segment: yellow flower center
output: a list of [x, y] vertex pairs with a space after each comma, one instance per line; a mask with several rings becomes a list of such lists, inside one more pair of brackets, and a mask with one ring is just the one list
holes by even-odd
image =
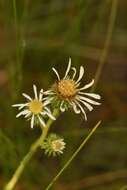
[[31, 101], [28, 106], [30, 111], [34, 114], [39, 114], [42, 110], [43, 106], [42, 102], [39, 101], [34, 99], [34, 100]]
[[59, 81], [58, 85], [57, 89], [58, 87], [58, 92], [60, 95], [61, 96], [64, 98], [72, 98], [76, 93], [76, 89], [75, 82], [73, 80], [67, 79], [69, 80], [63, 80]]
[[63, 149], [63, 144], [58, 140], [56, 140], [52, 142], [52, 147], [54, 151], [58, 151]]

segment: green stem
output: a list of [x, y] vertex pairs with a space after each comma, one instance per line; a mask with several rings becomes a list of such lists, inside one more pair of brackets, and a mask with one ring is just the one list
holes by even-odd
[[19, 37], [18, 39], [19, 34], [18, 30], [19, 30], [17, 18], [17, 11], [16, 0], [13, 0], [13, 5], [14, 19], [15, 30], [16, 36], [16, 54], [17, 60], [17, 64], [19, 64], [19, 43], [18, 45]]
[[[52, 125], [53, 121], [54, 120], [49, 119], [46, 126], [43, 130], [42, 134], [31, 146], [29, 151], [26, 155], [21, 162], [19, 166], [15, 172], [11, 179], [5, 187], [4, 190], [13, 190], [16, 184], [24, 170], [26, 166], [29, 162], [32, 157], [36, 152], [37, 150], [40, 146], [40, 144], [42, 144], [45, 139], [47, 135], [51, 125]], [[58, 116], [59, 112], [58, 110], [54, 110], [53, 114], [56, 118]]]
[[18, 13], [16, 0], [12, 0], [13, 14], [14, 18], [14, 22], [15, 38], [15, 47], [16, 55], [15, 62], [12, 62], [12, 71], [11, 71], [13, 75], [11, 76], [13, 77], [12, 80], [12, 90], [17, 92], [15, 94], [13, 93], [12, 95], [13, 99], [17, 98], [18, 95], [21, 88], [22, 76], [22, 62], [20, 58], [21, 58], [22, 44], [21, 40], [20, 27], [18, 16], [18, 14], [16, 13]]
[[27, 16], [28, 10], [29, 0], [24, 0], [24, 7], [21, 20], [20, 29], [20, 36], [21, 46], [20, 50], [21, 48], [20, 53], [20, 62], [23, 63], [24, 54], [26, 46], [26, 38], [25, 33], [27, 29]]
[[92, 130], [84, 140], [78, 148], [73, 154], [69, 160], [68, 160], [64, 166], [60, 171], [53, 179], [50, 184], [49, 184], [45, 190], [49, 190], [53, 185], [56, 181], [61, 175], [70, 164], [78, 154], [84, 146], [88, 141], [99, 126], [101, 123], [101, 121], [99, 121], [94, 127]]
[[121, 190], [127, 190], [127, 185], [125, 186], [120, 189]]
[[106, 38], [104, 46], [104, 49], [102, 50], [102, 54], [101, 54], [99, 66], [98, 65], [97, 71], [95, 75], [95, 82], [93, 88], [91, 89], [92, 93], [94, 91], [96, 87], [98, 82], [101, 75], [101, 73], [105, 63], [107, 55], [108, 54], [111, 41], [114, 27], [116, 19], [117, 11], [118, 4], [118, 0], [112, 0], [112, 4], [111, 11], [109, 19], [109, 23], [108, 25]]

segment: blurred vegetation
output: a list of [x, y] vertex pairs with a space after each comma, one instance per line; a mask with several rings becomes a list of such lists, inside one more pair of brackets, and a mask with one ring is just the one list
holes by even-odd
[[[113, 0], [42, 0], [35, 1], [25, 0], [0, 0], [0, 145], [1, 149], [0, 158], [0, 189], [11, 176], [22, 158], [28, 150], [32, 142], [39, 136], [40, 132], [38, 128], [31, 130], [28, 123], [21, 118], [17, 120], [15, 117], [16, 112], [12, 109], [11, 104], [22, 101], [21, 92], [32, 93], [32, 84], [35, 83], [39, 88], [43, 87], [45, 89], [49, 88], [55, 78], [51, 71], [52, 65], [60, 70], [60, 74], [63, 74], [68, 62], [68, 59], [71, 55], [73, 64], [78, 68], [82, 64], [86, 68], [86, 72], [84, 82], [88, 82], [95, 76], [103, 51], [108, 29]], [[41, 150], [34, 157], [26, 169], [16, 189], [19, 190], [43, 190], [57, 172], [78, 146], [87, 134], [89, 129], [99, 120], [102, 119], [103, 123], [94, 136], [59, 180], [53, 187], [54, 190], [108, 190], [115, 190], [119, 189], [127, 184], [127, 100], [127, 66], [126, 62], [127, 58], [127, 0], [118, 1], [116, 19], [108, 53], [102, 69], [96, 91], [102, 95], [102, 106], [95, 109], [92, 113], [88, 113], [89, 122], [85, 122], [82, 118], [71, 113], [63, 113], [51, 129], [56, 132], [65, 137], [67, 143], [67, 147], [64, 155], [58, 158], [46, 158]]]

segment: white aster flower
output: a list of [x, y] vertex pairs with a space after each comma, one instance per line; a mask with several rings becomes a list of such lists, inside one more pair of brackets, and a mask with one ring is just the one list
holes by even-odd
[[43, 93], [43, 89], [40, 90], [39, 97], [37, 91], [37, 87], [34, 85], [33, 84], [34, 98], [32, 98], [28, 95], [24, 93], [22, 94], [27, 100], [27, 102], [26, 103], [16, 104], [11, 106], [16, 107], [18, 107], [19, 110], [21, 110], [20, 113], [17, 114], [16, 117], [17, 118], [21, 116], [25, 116], [24, 117], [31, 120], [31, 128], [33, 128], [36, 123], [38, 123], [42, 125], [44, 128], [46, 125], [44, 119], [45, 116], [47, 116], [53, 120], [55, 120], [55, 118], [52, 114], [50, 110], [47, 106], [51, 103], [51, 99], [45, 100], [47, 99], [43, 97], [44, 91]]
[[[69, 58], [69, 63], [64, 77], [61, 79], [59, 74], [55, 68], [52, 68], [55, 73], [57, 77], [57, 81], [56, 82], [51, 89], [51, 90], [46, 91], [45, 94], [49, 95], [50, 98], [55, 98], [51, 101], [57, 102], [60, 107], [60, 110], [63, 112], [70, 107], [73, 108], [73, 109], [76, 114], [80, 114], [82, 112], [85, 118], [85, 120], [87, 120], [86, 111], [87, 108], [90, 111], [94, 110], [93, 109], [93, 105], [100, 105], [100, 103], [96, 101], [101, 99], [100, 95], [93, 93], [91, 93], [85, 92], [85, 90], [90, 88], [94, 83], [94, 79], [89, 83], [82, 87], [80, 87], [81, 80], [84, 74], [84, 67], [82, 66], [80, 66], [80, 70], [77, 79], [76, 78], [77, 71], [75, 67], [71, 67], [71, 58]], [[70, 76], [70, 72], [71, 70], [72, 74]]]

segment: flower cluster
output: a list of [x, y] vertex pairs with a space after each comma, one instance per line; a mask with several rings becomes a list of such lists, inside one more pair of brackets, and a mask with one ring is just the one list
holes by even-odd
[[55, 134], [50, 134], [45, 140], [43, 144], [42, 143], [41, 148], [45, 150], [45, 154], [49, 156], [53, 155], [54, 156], [58, 155], [63, 154], [63, 150], [65, 149], [66, 142], [65, 144], [64, 139]]
[[[23, 116], [28, 120], [30, 120], [30, 125], [32, 129], [35, 125], [40, 125], [42, 128], [47, 126], [46, 125], [46, 121], [47, 119], [54, 120], [56, 119], [54, 115], [52, 113], [52, 109], [56, 109], [62, 112], [63, 112], [69, 109], [69, 108], [73, 110], [76, 114], [78, 114], [82, 113], [86, 121], [87, 119], [86, 110], [92, 111], [93, 109], [93, 105], [100, 105], [100, 102], [97, 101], [101, 99], [100, 95], [94, 93], [86, 92], [94, 83], [94, 78], [90, 83], [83, 85], [85, 86], [80, 86], [82, 78], [83, 78], [84, 74], [84, 68], [82, 65], [80, 68], [78, 76], [76, 68], [71, 66], [71, 59], [70, 57], [67, 69], [65, 73], [64, 77], [61, 78], [59, 74], [55, 68], [52, 68], [55, 73], [57, 77], [56, 81], [49, 90], [45, 91], [41, 89], [38, 94], [37, 90], [37, 86], [33, 85], [34, 97], [32, 98], [28, 95], [24, 93], [22, 94], [27, 100], [27, 102], [13, 105], [13, 107], [17, 107], [19, 111], [19, 112], [16, 116], [17, 118], [21, 116]], [[40, 145], [45, 152], [48, 156], [52, 155], [55, 156], [63, 153], [64, 148], [65, 150], [65, 145], [66, 145], [63, 138], [61, 138], [55, 134], [50, 134], [44, 141], [42, 145]]]
[[77, 115], [81, 113], [85, 116], [84, 117], [87, 121], [86, 110], [92, 111], [93, 109], [93, 105], [100, 105], [100, 102], [97, 101], [101, 99], [100, 95], [93, 93], [86, 92], [86, 90], [90, 88], [94, 83], [94, 78], [90, 83], [83, 85], [85, 86], [80, 87], [81, 81], [84, 75], [84, 67], [80, 65], [80, 70], [78, 76], [76, 76], [77, 72], [76, 68], [71, 66], [71, 58], [69, 58], [69, 61], [67, 69], [63, 78], [61, 79], [60, 75], [59, 74], [55, 68], [52, 68], [55, 73], [57, 77], [56, 81], [49, 90], [45, 91], [44, 92], [42, 88], [40, 91], [38, 96], [37, 90], [37, 86], [33, 85], [34, 94], [34, 98], [32, 98], [28, 95], [24, 93], [23, 92], [23, 96], [27, 99], [27, 103], [16, 104], [12, 107], [16, 107], [20, 110], [20, 114], [19, 112], [16, 117], [18, 117], [23, 116], [29, 120], [31, 120], [31, 128], [35, 127], [34, 126], [34, 125], [39, 124], [44, 127], [46, 126], [45, 122], [45, 118], [47, 117], [53, 120], [55, 120], [55, 118], [52, 113], [51, 108], [52, 107], [57, 107], [62, 113], [70, 108], [72, 108]]

